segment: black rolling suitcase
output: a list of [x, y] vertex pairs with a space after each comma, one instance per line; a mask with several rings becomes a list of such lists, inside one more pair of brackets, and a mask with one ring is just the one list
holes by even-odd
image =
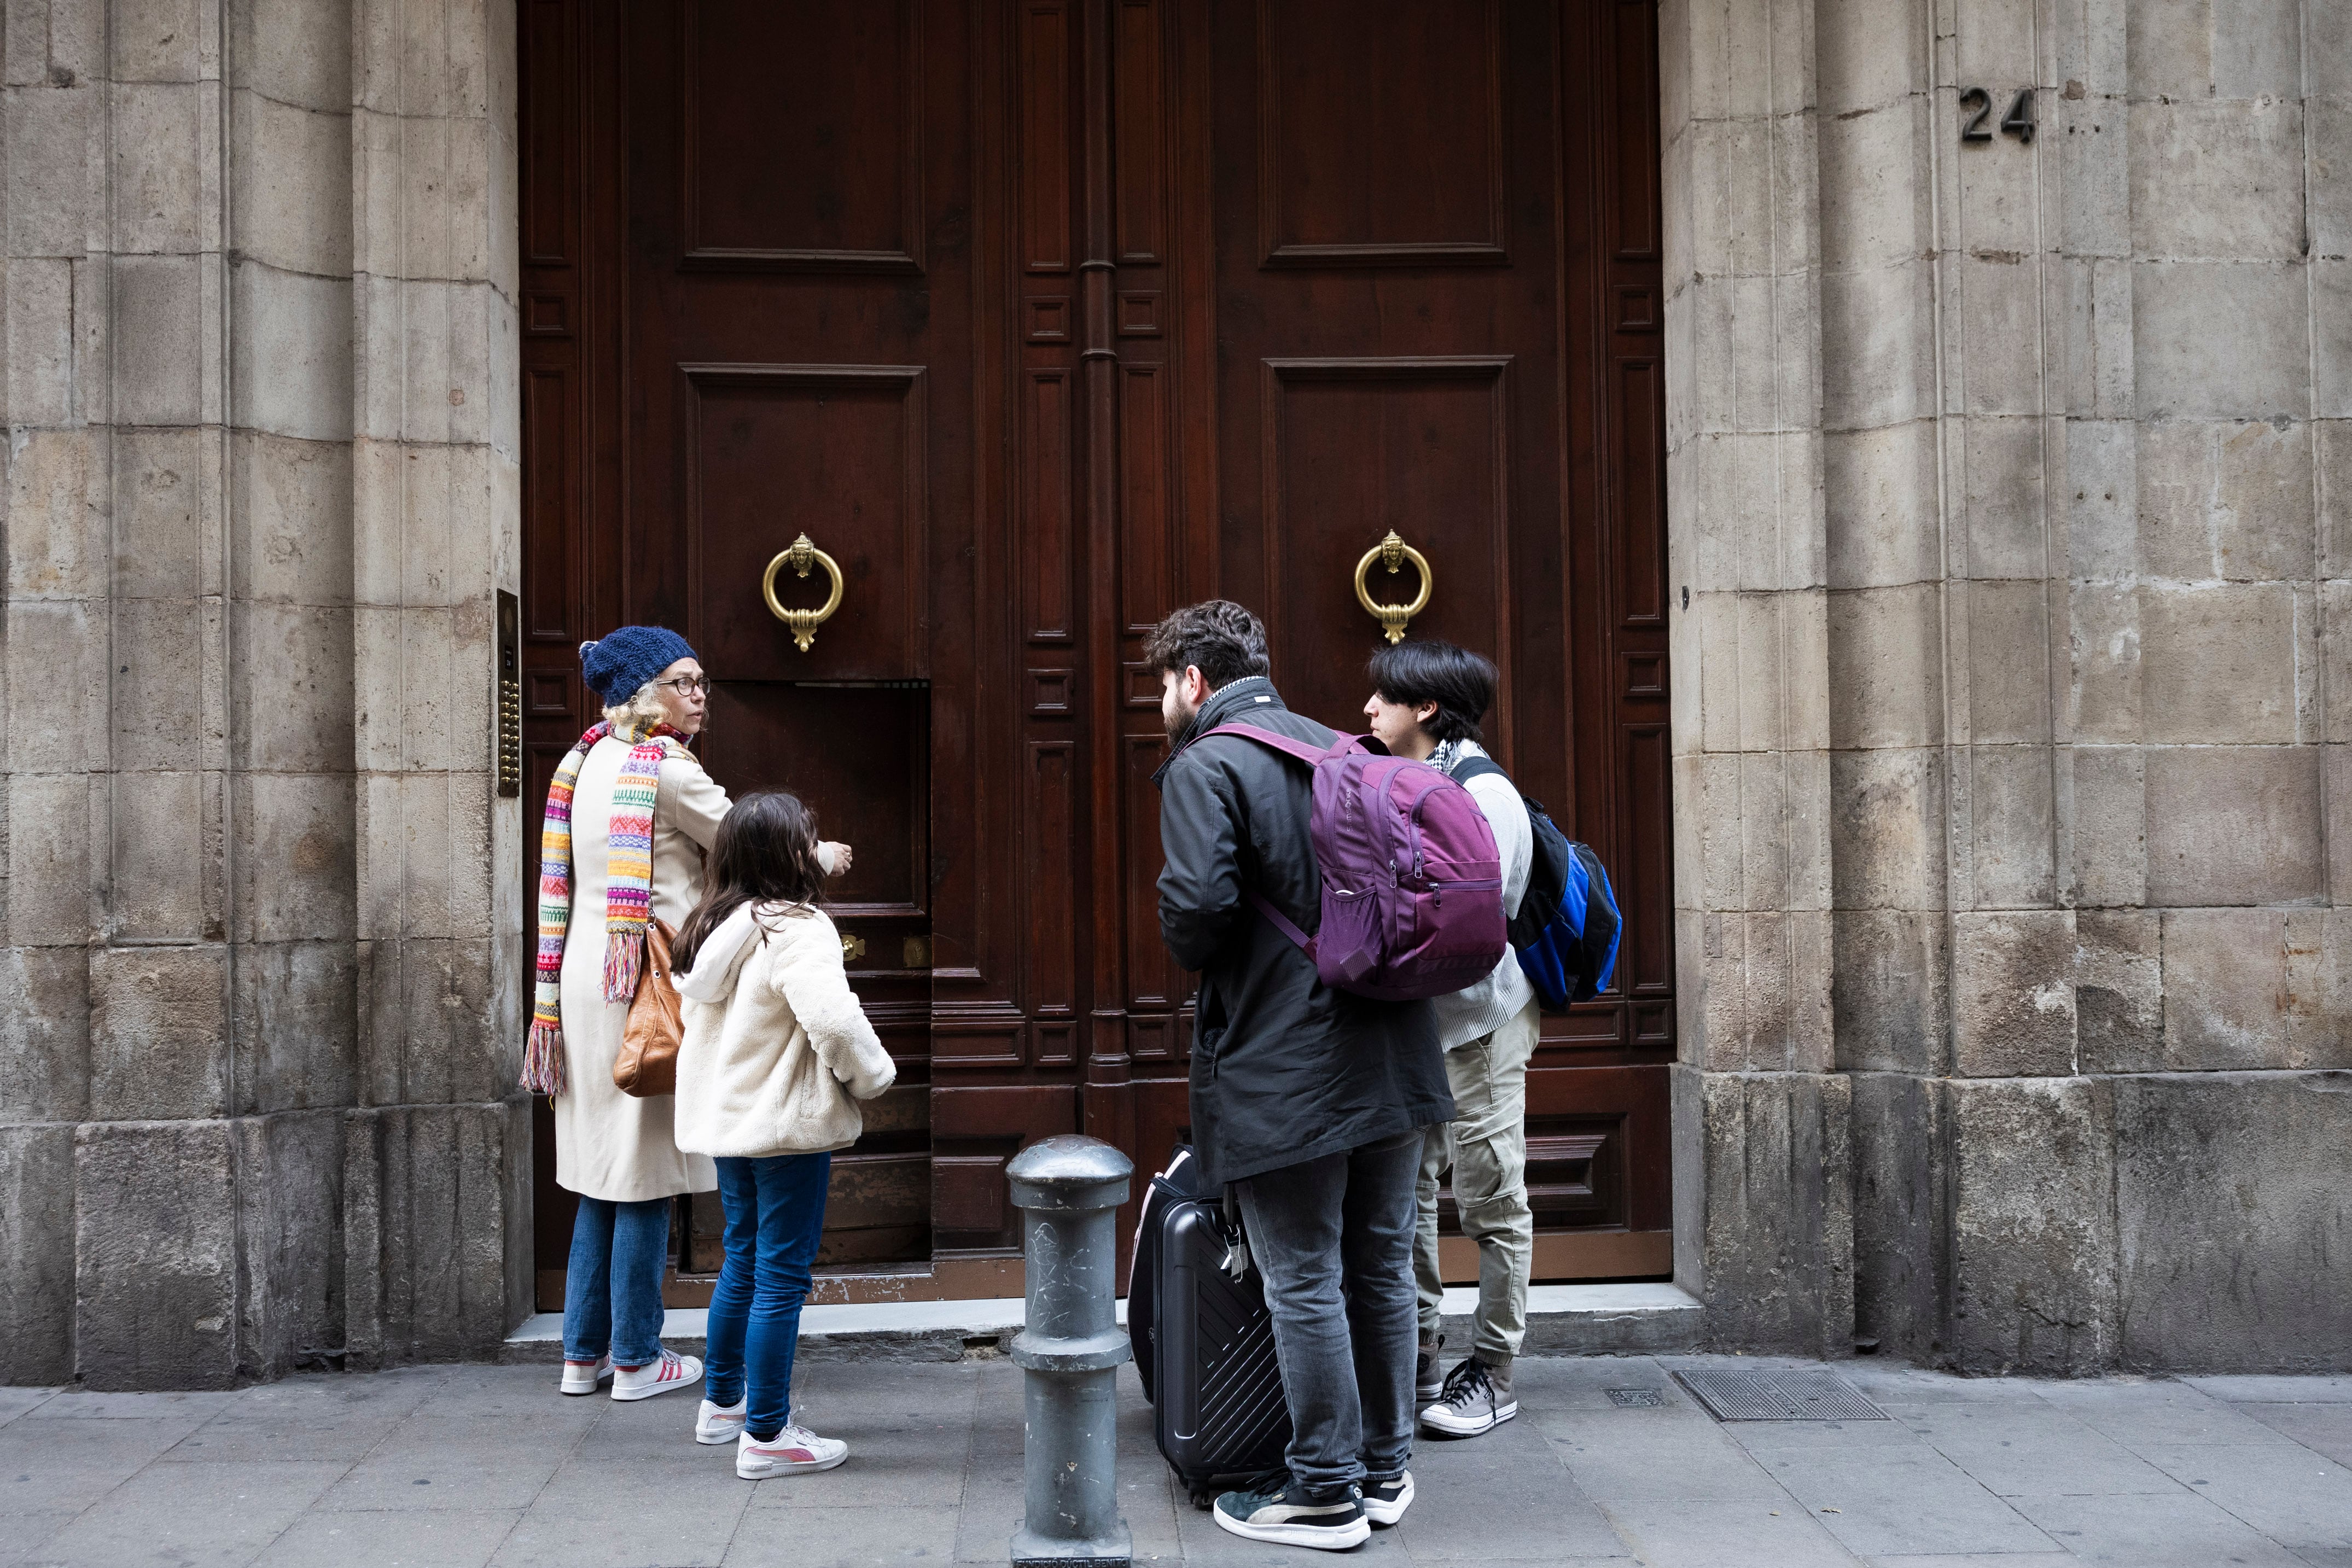
[[1238, 1239], [1237, 1218], [1228, 1220], [1219, 1193], [1203, 1190], [1198, 1159], [1181, 1145], [1168, 1167], [1147, 1187], [1130, 1270], [1129, 1328], [1140, 1379], [1154, 1406], [1156, 1443], [1199, 1507], [1208, 1508], [1217, 1491], [1281, 1471], [1292, 1426], [1280, 1380], [1269, 1313], [1255, 1269], [1228, 1270]]

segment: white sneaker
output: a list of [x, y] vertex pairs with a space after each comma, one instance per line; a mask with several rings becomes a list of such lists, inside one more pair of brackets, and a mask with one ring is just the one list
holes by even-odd
[[843, 1463], [848, 1452], [846, 1442], [819, 1437], [796, 1425], [787, 1425], [773, 1438], [764, 1443], [754, 1440], [747, 1429], [739, 1436], [736, 1467], [739, 1477], [754, 1479], [790, 1474], [829, 1469]]
[[736, 1441], [744, 1430], [748, 1404], [748, 1395], [731, 1406], [722, 1407], [706, 1398], [700, 1402], [694, 1436], [697, 1443], [714, 1446]]
[[606, 1355], [594, 1362], [564, 1362], [559, 1392], [569, 1396], [593, 1395], [601, 1382], [614, 1375], [614, 1371], [610, 1356]]
[[659, 1359], [635, 1368], [615, 1368], [611, 1397], [617, 1401], [635, 1401], [691, 1385], [702, 1376], [702, 1361], [664, 1349]]

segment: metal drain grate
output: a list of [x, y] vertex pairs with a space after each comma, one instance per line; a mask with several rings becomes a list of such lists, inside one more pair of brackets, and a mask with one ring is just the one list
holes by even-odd
[[1842, 1380], [1826, 1374], [1805, 1372], [1759, 1373], [1684, 1372], [1676, 1375], [1717, 1419], [1727, 1421], [1820, 1421], [1890, 1419], [1886, 1414]]
[[1663, 1391], [1651, 1388], [1612, 1388], [1604, 1391], [1612, 1405], [1622, 1408], [1663, 1408], [1666, 1403]]

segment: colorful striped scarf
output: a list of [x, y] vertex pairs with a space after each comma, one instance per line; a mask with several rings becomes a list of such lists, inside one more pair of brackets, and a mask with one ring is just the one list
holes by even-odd
[[[651, 920], [652, 838], [664, 737], [680, 733], [666, 725], [655, 725], [642, 734], [623, 729], [616, 737], [633, 744], [614, 785], [607, 831], [605, 950], [603, 991], [606, 1001], [626, 1001], [633, 997], [642, 966], [646, 934]], [[561, 1014], [561, 977], [571, 912], [572, 804], [577, 776], [590, 748], [615, 729], [606, 721], [589, 729], [561, 763], [550, 789], [543, 823], [534, 1013], [526, 1049], [520, 1084], [527, 1092], [556, 1094], [565, 1091]]]

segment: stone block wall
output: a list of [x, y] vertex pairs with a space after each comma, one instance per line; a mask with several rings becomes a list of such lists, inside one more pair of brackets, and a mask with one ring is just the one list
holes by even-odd
[[[1680, 942], [1688, 1027], [1678, 1116], [1691, 1277], [1727, 1344], [1835, 1350], [1852, 1343], [1977, 1369], [2343, 1365], [2352, 1354], [2344, 1194], [2352, 1159], [2352, 1023], [2338, 898], [2352, 893], [2343, 628], [2352, 507], [2352, 6], [2342, 0], [1670, 0], [1663, 36], [1669, 199], [1670, 467], [1675, 571], [1694, 595], [1675, 626]], [[1996, 128], [2020, 88], [2035, 88], [2037, 135], [1963, 144], [1963, 90], [1987, 89]], [[1763, 1202], [1816, 1147], [1851, 1208]], [[1802, 1147], [1758, 1102], [1814, 1103], [1848, 1120]], [[1757, 933], [1826, 925], [1826, 959], [1791, 939], [1758, 963]]]
[[[2352, 980], [2337, 905], [2352, 894], [2352, 0], [1661, 0], [1673, 580], [1677, 905], [1684, 1053], [1675, 1075], [1676, 1267], [1723, 1347], [1843, 1354], [1855, 1346], [1986, 1371], [2351, 1364]], [[530, 1119], [512, 1085], [523, 997], [520, 808], [492, 789], [493, 592], [515, 585], [520, 518], [514, 7], [501, 0], [5, 0], [0, 18], [0, 1333], [16, 1378], [166, 1387], [487, 1351], [530, 1300]], [[1984, 87], [1997, 123], [2019, 87], [2036, 89], [2038, 135], [1962, 145], [1960, 91]]]
[[528, 1118], [509, 1092], [520, 957], [513, 920], [520, 812], [491, 799], [491, 591], [516, 575], [512, 6], [400, 0], [8, 0], [0, 25], [0, 418], [6, 424], [0, 872], [0, 1333], [15, 1379], [171, 1387], [488, 1346], [526, 1301]]

